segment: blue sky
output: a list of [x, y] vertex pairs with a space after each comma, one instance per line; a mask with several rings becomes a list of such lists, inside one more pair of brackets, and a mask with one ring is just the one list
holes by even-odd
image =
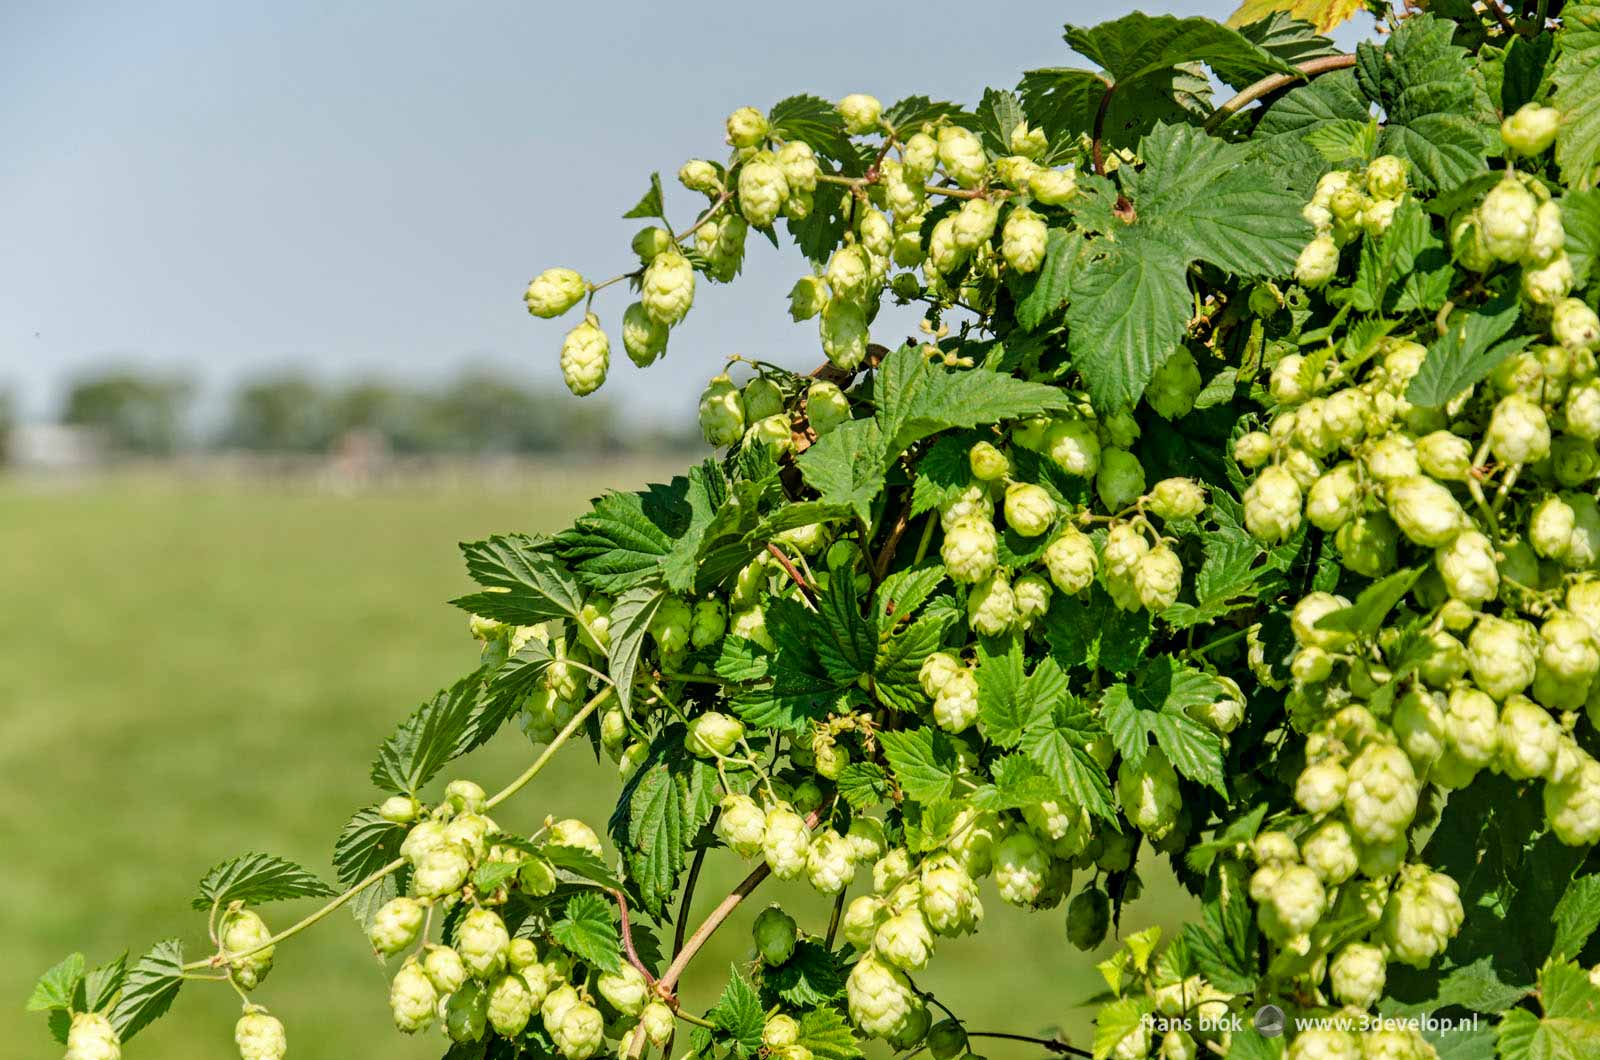
[[[724, 114], [803, 91], [834, 98], [856, 90], [891, 100], [915, 92], [973, 102], [987, 85], [1012, 86], [1022, 69], [1074, 62], [1059, 35], [1063, 21], [1096, 21], [1154, 3], [1011, 3], [991, 19], [958, 2], [742, 4], [715, 18], [660, 4], [334, 2], [83, 4], [10, 0], [0, 21], [0, 369], [0, 386], [18, 390], [28, 416], [47, 415], [72, 374], [109, 363], [182, 371], [215, 395], [240, 376], [293, 366], [338, 379], [379, 372], [418, 382], [446, 377], [468, 363], [493, 365], [536, 384], [560, 385], [556, 361], [565, 322], [532, 320], [520, 306], [521, 287], [545, 265], [565, 264], [597, 277], [622, 270], [636, 223], [619, 219], [657, 168], [669, 182], [669, 209], [681, 227], [698, 202], [669, 178], [687, 156], [720, 157]], [[675, 333], [667, 361], [642, 373], [617, 354], [607, 392], [639, 414], [666, 421], [688, 416], [702, 382], [730, 352], [806, 368], [820, 360], [813, 324], [790, 324], [783, 297], [803, 262], [752, 237], [744, 278], [730, 288], [702, 284], [695, 311]], [[1170, 12], [1226, 16], [1231, 3], [1178, 2]], [[599, 305], [612, 333], [627, 299], [620, 287]]]

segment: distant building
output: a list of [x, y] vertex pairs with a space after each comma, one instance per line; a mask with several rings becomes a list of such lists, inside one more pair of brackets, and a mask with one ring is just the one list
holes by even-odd
[[6, 436], [4, 445], [0, 446], [10, 467], [24, 471], [55, 473], [88, 470], [99, 466], [105, 462], [105, 449], [98, 432], [87, 428], [55, 424], [24, 424], [13, 427]]

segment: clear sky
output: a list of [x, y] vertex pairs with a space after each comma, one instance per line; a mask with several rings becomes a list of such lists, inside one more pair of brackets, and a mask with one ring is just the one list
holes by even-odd
[[[535, 321], [521, 308], [520, 290], [540, 268], [562, 263], [599, 278], [622, 270], [636, 223], [619, 219], [661, 169], [674, 222], [682, 227], [699, 201], [670, 178], [688, 156], [722, 157], [722, 118], [743, 103], [764, 108], [787, 94], [871, 92], [888, 103], [911, 92], [974, 102], [986, 85], [1012, 87], [1023, 68], [1075, 63], [1059, 34], [1063, 21], [1099, 21], [1135, 8], [1225, 17], [1231, 2], [1034, 2], [981, 5], [944, 0], [717, 5], [604, 2], [170, 2], [83, 4], [60, 0], [11, 0], [0, 7], [0, 384], [17, 390], [29, 417], [49, 415], [70, 376], [94, 365], [127, 364], [185, 372], [215, 396], [240, 376], [293, 366], [338, 379], [378, 372], [417, 381], [447, 377], [467, 363], [490, 364], [533, 382], [559, 386], [557, 356], [566, 321]], [[615, 330], [627, 291], [599, 301], [616, 350], [608, 392], [631, 410], [661, 420], [688, 416], [701, 384], [726, 353], [740, 352], [807, 369], [820, 359], [814, 323], [790, 324], [783, 295], [804, 266], [792, 247], [780, 254], [752, 235], [744, 278], [729, 288], [701, 283], [695, 310], [674, 334], [667, 361], [642, 373], [625, 360]]]

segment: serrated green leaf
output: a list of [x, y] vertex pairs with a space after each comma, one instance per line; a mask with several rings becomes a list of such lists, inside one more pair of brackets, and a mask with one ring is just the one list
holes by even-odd
[[73, 953], [46, 971], [37, 981], [26, 1005], [26, 1010], [32, 1012], [72, 1008], [75, 993], [84, 979], [86, 960], [82, 953]]
[[870, 762], [852, 762], [841, 771], [834, 782], [839, 794], [853, 809], [861, 810], [876, 806], [889, 796], [890, 788], [888, 776], [880, 766]]
[[1577, 958], [1600, 924], [1600, 875], [1588, 875], [1575, 878], [1568, 885], [1554, 912], [1553, 919], [1556, 931], [1550, 954], [1557, 958]]
[[623, 215], [623, 219], [648, 218], [657, 218], [665, 221], [664, 201], [660, 176], [658, 172], [651, 172], [648, 189], [636, 204]]
[[819, 654], [816, 640], [823, 620], [793, 599], [772, 599], [765, 606], [766, 627], [777, 648], [772, 652], [733, 636], [725, 637], [717, 663], [718, 675], [739, 685], [732, 695], [731, 704], [746, 724], [760, 728], [775, 728], [799, 736], [810, 722], [824, 718], [845, 691], [856, 687], [853, 679], [840, 683], [830, 673]]
[[1015, 315], [1019, 327], [1026, 331], [1035, 330], [1054, 316], [1072, 292], [1072, 283], [1084, 249], [1082, 231], [1055, 227], [1048, 230], [1045, 256], [1038, 269], [1031, 273], [1023, 274], [1012, 271], [1007, 273], [1007, 283], [1016, 302]]
[[749, 1056], [758, 1053], [762, 1046], [762, 1034], [765, 1024], [765, 1014], [756, 991], [735, 967], [730, 967], [729, 980], [716, 1006], [707, 1013], [708, 1018], [728, 1039], [735, 1051], [741, 1056]]
[[1563, 127], [1555, 148], [1555, 156], [1565, 183], [1577, 191], [1594, 187], [1596, 164], [1600, 159], [1600, 6], [1592, 3], [1569, 3], [1561, 9], [1562, 29], [1557, 36], [1557, 53], [1550, 75], [1555, 91], [1551, 103], [1562, 113]]
[[930, 446], [917, 463], [916, 474], [913, 482], [911, 515], [914, 517], [928, 511], [940, 508], [954, 500], [972, 481], [968, 456], [972, 440], [962, 434], [952, 434], [941, 437]]
[[1369, 98], [1383, 109], [1386, 118], [1380, 137], [1379, 152], [1397, 155], [1413, 163], [1418, 187], [1424, 190], [1448, 189], [1487, 168], [1484, 156], [1492, 141], [1487, 130], [1496, 118], [1480, 73], [1475, 69], [1468, 50], [1454, 43], [1455, 23], [1422, 13], [1401, 22], [1380, 50], [1364, 42], [1357, 52], [1366, 65], [1358, 67], [1358, 75]]
[[842, 575], [829, 579], [826, 587], [818, 594], [816, 620], [808, 623], [812, 632], [811, 646], [827, 674], [839, 685], [853, 684], [860, 675], [873, 673], [878, 646], [878, 638], [874, 626], [863, 616], [852, 576]]
[[1414, 404], [1434, 408], [1442, 406], [1457, 394], [1485, 378], [1507, 356], [1526, 343], [1526, 339], [1501, 340], [1517, 322], [1520, 310], [1515, 295], [1505, 295], [1475, 310], [1455, 313], [1450, 319], [1447, 331], [1431, 344], [1422, 364], [1408, 386], [1405, 397]]
[[1117, 684], [1106, 690], [1101, 702], [1101, 718], [1121, 754], [1135, 766], [1143, 760], [1151, 736], [1180, 774], [1225, 794], [1221, 740], [1216, 733], [1188, 715], [1187, 708], [1212, 703], [1224, 691], [1213, 677], [1179, 662], [1171, 656], [1158, 656], [1147, 661], [1136, 673], [1132, 684]]
[[539, 854], [555, 868], [611, 889], [621, 889], [621, 883], [603, 860], [584, 848], [562, 844], [545, 844], [539, 848]]
[[1058, 388], [983, 369], [951, 369], [931, 363], [918, 347], [906, 344], [888, 354], [878, 366], [873, 395], [876, 406], [876, 419], [887, 449], [880, 461], [882, 467], [916, 442], [952, 428], [967, 428], [1069, 408], [1071, 399]]
[[1103, 588], [1097, 584], [1075, 596], [1059, 593], [1053, 595], [1043, 621], [1045, 635], [1053, 656], [1065, 668], [1082, 667], [1092, 670], [1100, 667], [1114, 674], [1126, 673], [1139, 663], [1152, 636], [1151, 615], [1143, 610], [1128, 612], [1116, 607]]
[[932, 802], [949, 797], [959, 764], [954, 748], [942, 731], [927, 727], [917, 729], [879, 732], [878, 738], [897, 783], [907, 796], [921, 802]]
[[840, 967], [836, 956], [820, 943], [808, 939], [797, 942], [792, 955], [782, 964], [767, 970], [764, 975], [764, 985], [785, 1002], [798, 1008], [809, 1007], [826, 1003], [842, 996], [846, 975]]
[[1356, 281], [1350, 289], [1352, 307], [1365, 312], [1403, 313], [1410, 310], [1430, 310], [1442, 307], [1454, 274], [1454, 268], [1442, 241], [1432, 230], [1430, 217], [1414, 199], [1406, 199], [1395, 213], [1388, 229], [1381, 237], [1363, 239]]
[[1522, 1007], [1505, 1013], [1497, 1032], [1497, 1043], [1501, 1060], [1583, 1060], [1600, 1054], [1600, 989], [1591, 983], [1585, 970], [1572, 962], [1551, 962], [1540, 971], [1538, 996], [1542, 1017]]
[[481, 677], [476, 672], [438, 693], [403, 722], [380, 748], [370, 772], [371, 781], [383, 791], [416, 795], [450, 760], [470, 747]]
[[[1234, 26], [1242, 37], [1286, 64], [1297, 66], [1312, 59], [1339, 54], [1340, 49], [1332, 40], [1319, 34], [1317, 26], [1281, 8], [1243, 25], [1231, 20], [1227, 24]], [[1233, 87], [1241, 89], [1262, 77], [1253, 66], [1236, 67], [1223, 57], [1207, 62], [1218, 78]]]
[[944, 101], [935, 101], [926, 96], [916, 95], [900, 99], [883, 111], [883, 120], [897, 130], [899, 138], [903, 141], [927, 124], [943, 120], [950, 124], [969, 126], [973, 124], [973, 119], [960, 104]]
[[158, 943], [137, 961], [128, 972], [121, 995], [108, 1017], [117, 1030], [124, 1045], [146, 1026], [167, 1012], [183, 983], [183, 957], [181, 943], [176, 938]]
[[886, 444], [877, 421], [872, 419], [857, 419], [846, 422], [820, 438], [800, 455], [796, 462], [806, 483], [818, 492], [825, 502], [850, 509], [863, 524], [870, 523], [872, 504], [885, 486]]
[[815, 152], [832, 161], [838, 162], [852, 157], [854, 153], [844, 129], [843, 120], [834, 104], [817, 96], [801, 94], [780, 100], [769, 111], [767, 116], [773, 135], [783, 139], [801, 140], [810, 144]]
[[578, 518], [572, 527], [556, 536], [554, 546], [587, 586], [605, 593], [619, 594], [658, 576], [676, 591], [687, 591], [694, 583], [696, 562], [706, 532], [727, 495], [725, 481], [715, 463], [704, 463], [664, 484], [655, 484], [635, 493], [609, 492], [595, 501], [590, 512]]
[[1096, 816], [1109, 821], [1116, 820], [1116, 810], [1105, 771], [1086, 750], [1089, 743], [1102, 731], [1089, 709], [1074, 697], [1065, 696], [1054, 702], [1049, 718], [1034, 724], [1024, 732], [1019, 746], [1070, 801]]
[[1106, 1060], [1123, 1040], [1138, 1031], [1146, 1015], [1144, 1008], [1132, 998], [1119, 998], [1100, 1006], [1095, 1018], [1095, 1030], [1092, 1049], [1094, 1060]]
[[[383, 819], [374, 805], [358, 811], [345, 826], [336, 842], [333, 860], [336, 879], [347, 888], [354, 886], [398, 859], [400, 848], [408, 829]], [[349, 904], [357, 923], [365, 929], [378, 908], [400, 893], [410, 870], [402, 867], [366, 889]]]
[[617, 597], [611, 607], [608, 631], [608, 668], [620, 709], [630, 711], [634, 679], [640, 654], [649, 625], [662, 601], [666, 598], [666, 591], [659, 586], [641, 585], [626, 590]]
[[461, 544], [469, 575], [487, 590], [450, 601], [453, 605], [476, 614], [515, 625], [533, 625], [550, 619], [575, 617], [582, 603], [579, 586], [555, 558], [541, 549], [541, 543], [526, 535], [512, 534]]
[[651, 745], [649, 756], [625, 786], [609, 822], [609, 830], [624, 859], [628, 879], [645, 911], [657, 917], [676, 894], [677, 880], [686, 863], [686, 854], [700, 829], [709, 820], [714, 804], [717, 773], [714, 764], [692, 757], [684, 748], [685, 727], [677, 723], [664, 727]]
[[1535, 37], [1513, 36], [1505, 47], [1498, 105], [1502, 113], [1510, 115], [1527, 103], [1537, 100], [1542, 93], [1556, 37], [1546, 32]]
[[574, 955], [605, 972], [615, 972], [621, 968], [621, 950], [611, 904], [595, 893], [585, 891], [572, 896], [566, 904], [563, 917], [551, 925], [550, 933], [557, 943]]
[[126, 983], [128, 954], [124, 952], [115, 959], [97, 967], [86, 976], [84, 982], [84, 996], [89, 1012], [100, 1012], [107, 1008], [116, 998]]
[[886, 705], [894, 709], [915, 710], [924, 704], [927, 698], [920, 685], [920, 667], [929, 654], [938, 648], [944, 637], [948, 624], [946, 618], [938, 615], [929, 615], [918, 619], [910, 626], [888, 638], [880, 645], [873, 667], [873, 691]]
[[1582, 291], [1596, 275], [1595, 261], [1600, 255], [1600, 190], [1568, 193], [1560, 202], [1565, 233], [1565, 249], [1574, 271], [1574, 291]]
[[255, 905], [268, 901], [333, 896], [336, 892], [309, 870], [291, 861], [267, 854], [248, 853], [213, 866], [200, 882], [198, 896], [190, 902], [193, 909], [203, 911], [214, 906], [224, 906], [235, 900]]
[[1418, 567], [1397, 571], [1365, 587], [1351, 605], [1323, 615], [1316, 623], [1318, 629], [1347, 633], [1363, 637], [1375, 637], [1389, 613], [1404, 597], [1425, 568]]
[[474, 889], [481, 894], [490, 894], [518, 874], [526, 863], [525, 859], [513, 861], [486, 861], [479, 864], [474, 870], [471, 878]]
[[846, 1019], [838, 1009], [831, 1006], [821, 1006], [805, 1011], [800, 1018], [800, 1035], [798, 1043], [808, 1049], [817, 1060], [856, 1060], [863, 1055], [860, 1046]]
[[1196, 17], [1180, 18], [1169, 15], [1152, 16], [1137, 12], [1091, 27], [1066, 26], [1065, 40], [1074, 50], [1101, 65], [1121, 91], [1130, 91], [1136, 81], [1187, 63], [1205, 63], [1247, 83], [1273, 73], [1293, 73], [1292, 67], [1239, 32], [1209, 19]]
[[995, 155], [1001, 157], [1011, 155], [1010, 138], [1016, 127], [1026, 119], [1020, 98], [1013, 92], [986, 87], [983, 93], [976, 114], [976, 123], [981, 134], [986, 148]]
[[901, 625], [923, 605], [946, 580], [947, 572], [943, 565], [932, 558], [887, 576], [874, 593], [873, 604], [880, 635], [886, 635], [894, 628]]
[[[1212, 85], [1201, 64], [1187, 63], [1149, 75], [1111, 94], [1102, 122], [1103, 144], [1110, 149], [1133, 148], [1142, 137], [1161, 123], [1191, 122], [1211, 114]], [[1091, 132], [1109, 83], [1101, 73], [1084, 69], [1061, 67], [1026, 71], [1018, 88], [1031, 126], [1040, 128], [1054, 145], [1070, 145]], [[1080, 189], [1086, 183], [1080, 175]]]

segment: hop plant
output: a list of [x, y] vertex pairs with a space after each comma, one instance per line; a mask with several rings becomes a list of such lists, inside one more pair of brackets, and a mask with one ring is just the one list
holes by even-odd
[[588, 294], [588, 287], [582, 276], [574, 270], [563, 268], [552, 268], [546, 270], [530, 282], [524, 298], [530, 313], [540, 318], [552, 318], [564, 315]]
[[[430, 1025], [435, 1018], [440, 991], [434, 980], [417, 960], [408, 960], [397, 972], [390, 985], [389, 1004], [396, 1028], [405, 1034], [416, 1034]], [[461, 980], [457, 979], [452, 990], [460, 986]]]
[[257, 1006], [247, 1006], [246, 1012], [236, 1023], [234, 1036], [241, 1060], [282, 1060], [288, 1050], [284, 1027], [280, 1021]]
[[609, 367], [609, 340], [600, 328], [598, 318], [590, 312], [583, 321], [569, 332], [562, 346], [560, 361], [563, 379], [569, 390], [576, 396], [585, 396], [595, 391], [604, 383]]
[[231, 979], [246, 992], [254, 990], [272, 969], [276, 947], [272, 942], [272, 934], [260, 916], [250, 909], [239, 909], [227, 915], [223, 922], [220, 938], [221, 952], [227, 956]]

